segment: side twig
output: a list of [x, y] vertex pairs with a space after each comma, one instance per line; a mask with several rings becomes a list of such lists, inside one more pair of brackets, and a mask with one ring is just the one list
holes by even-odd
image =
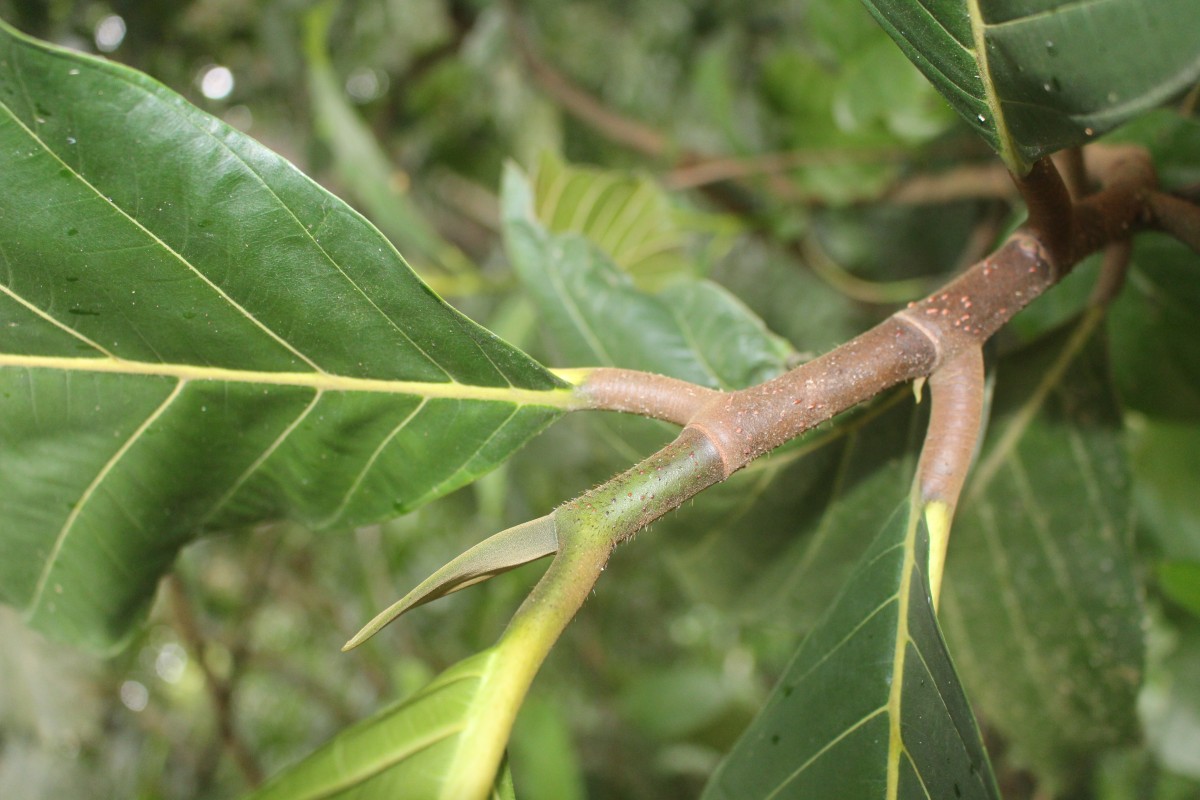
[[937, 607], [954, 512], [981, 436], [984, 402], [984, 367], [981, 347], [966, 347], [949, 359], [929, 378], [932, 403], [931, 415], [917, 470], [918, 511], [923, 515], [929, 538], [929, 584], [933, 604]]
[[260, 784], [263, 778], [262, 770], [249, 749], [237, 733], [233, 711], [233, 687], [213, 672], [205, 657], [205, 640], [193, 613], [186, 589], [179, 577], [171, 573], [164, 581], [176, 629], [201, 670], [214, 713], [218, 735], [248, 785], [254, 787]]
[[[636, 380], [608, 380], [600, 392], [590, 389], [591, 377], [583, 382], [584, 393], [597, 398], [592, 407], [655, 410], [652, 415], [678, 422], [690, 414], [684, 431], [694, 431], [718, 453], [721, 467], [717, 480], [722, 480], [764, 454], [834, 416], [898, 383], [931, 375], [966, 351], [979, 348], [1020, 310], [1069, 273], [1079, 259], [1154, 223], [1145, 203], [1155, 179], [1141, 158], [1120, 158], [1099, 173], [1106, 188], [1071, 207], [1065, 188], [1047, 160], [1023, 186], [1040, 206], [1032, 213], [1030, 226], [1013, 234], [1005, 245], [936, 292], [906, 308], [847, 343], [768, 382], [736, 392], [706, 394], [689, 385], [656, 378], [651, 389], [639, 390]], [[1068, 238], [1049, 228], [1050, 220], [1070, 220]], [[656, 506], [650, 520], [675, 507]], [[613, 377], [597, 370], [593, 375], [598, 382]], [[1053, 255], [1043, 238], [1050, 238], [1058, 252]], [[709, 484], [693, 487], [698, 492]]]

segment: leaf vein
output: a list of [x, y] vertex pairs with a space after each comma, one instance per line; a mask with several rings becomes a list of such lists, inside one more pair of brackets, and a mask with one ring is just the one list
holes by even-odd
[[114, 469], [142, 436], [166, 411], [180, 395], [187, 384], [186, 380], [180, 380], [164, 400], [133, 432], [101, 468], [75, 504], [57, 535], [40, 574], [26, 612], [26, 618], [32, 617], [40, 605], [51, 573], [61, 554], [66, 541], [87, 505]]
[[880, 715], [887, 712], [888, 706], [885, 704], [860, 719], [848, 727], [837, 736], [832, 739], [822, 748], [782, 781], [771, 793], [766, 796], [765, 800], [777, 797], [786, 786], [795, 780], [807, 769], [848, 736]]
[[197, 277], [205, 285], [231, 307], [283, 347], [318, 372], [325, 372], [317, 364], [242, 306], [202, 272], [134, 217], [101, 192], [76, 169], [64, 161], [32, 130], [17, 117], [6, 103], [0, 102], [0, 107], [43, 151], [71, 174], [74, 178], [100, 198], [115, 211]]

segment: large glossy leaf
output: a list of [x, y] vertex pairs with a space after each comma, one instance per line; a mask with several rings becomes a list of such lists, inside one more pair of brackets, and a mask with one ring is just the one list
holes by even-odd
[[569, 361], [582, 366], [617, 366], [665, 374], [714, 388], [739, 388], [766, 380], [784, 370], [793, 351], [787, 342], [769, 332], [758, 318], [728, 292], [712, 282], [692, 279], [675, 280], [657, 293], [643, 292], [591, 241], [575, 233], [551, 234], [534, 218], [534, 201], [528, 180], [513, 166], [505, 172], [503, 199], [506, 243], [515, 270], [545, 316], [545, 322]]
[[907, 502], [892, 517], [861, 560], [826, 616], [804, 641], [760, 714], [719, 768], [702, 796], [707, 800], [771, 798], [999, 798], [979, 733], [938, 627], [930, 598], [927, 574], [929, 538], [921, 514], [910, 514]]
[[502, 460], [567, 406], [570, 391], [538, 364], [454, 311], [424, 286], [373, 227], [282, 159], [135, 71], [30, 41], [6, 27], [0, 29], [0, 360], [0, 540], [0, 595], [42, 630], [99, 647], [114, 645], [130, 627], [179, 547], [198, 533], [287, 516], [321, 528], [359, 524], [405, 511], [472, 480]]
[[921, 4], [903, 0], [863, 0], [877, 20], [967, 122], [980, 132], [1015, 171], [1022, 172], [1037, 158], [1086, 141], [1169, 99], [1200, 79], [1200, 6], [1192, 0], [1003, 0], [930, 0]]
[[981, 716], [995, 729], [1012, 737], [1010, 755], [1018, 763], [1033, 767], [1051, 788], [1080, 775], [1079, 763], [1107, 747], [1137, 738], [1135, 703], [1143, 665], [1143, 614], [1131, 543], [1130, 487], [1119, 412], [1107, 380], [1105, 351], [1094, 315], [1003, 360], [997, 367], [997, 389], [988, 436], [961, 503], [949, 556], [941, 617], [968, 688]]

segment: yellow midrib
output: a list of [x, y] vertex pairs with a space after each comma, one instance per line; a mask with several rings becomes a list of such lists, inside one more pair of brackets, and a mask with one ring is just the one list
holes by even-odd
[[999, 148], [999, 154], [1006, 165], [1014, 174], [1023, 175], [1028, 172], [1029, 166], [1012, 147], [1013, 141], [1000, 105], [999, 98], [991, 75], [986, 46], [986, 24], [983, 19], [980, 0], [967, 0], [967, 4], [974, 45], [975, 60], [980, 72], [979, 76], [984, 88], [986, 101], [995, 127]]
[[506, 387], [477, 386], [455, 382], [424, 382], [353, 377], [320, 372], [284, 372], [243, 370], [220, 367], [134, 361], [112, 358], [79, 358], [9, 354], [0, 354], [0, 367], [61, 371], [73, 373], [106, 374], [147, 377], [160, 377], [188, 381], [300, 387], [332, 392], [359, 392], [419, 396], [426, 398], [492, 401], [542, 406], [570, 410], [581, 406], [570, 387], [541, 390]]
[[[897, 596], [898, 608], [898, 623], [893, 654], [893, 669], [888, 701], [889, 733], [886, 797], [891, 800], [898, 796], [900, 758], [905, 749], [901, 725], [902, 711], [902, 698], [906, 652], [909, 636], [908, 617], [911, 582], [915, 566], [915, 539], [919, 518], [916, 508], [911, 508], [904, 545], [903, 572]], [[916, 503], [915, 487], [911, 502]]]

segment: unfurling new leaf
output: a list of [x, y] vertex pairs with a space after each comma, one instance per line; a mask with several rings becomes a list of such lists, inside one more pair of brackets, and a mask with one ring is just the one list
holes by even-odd
[[445, 565], [394, 604], [383, 611], [346, 643], [342, 650], [349, 650], [361, 644], [391, 622], [410, 609], [460, 590], [517, 567], [557, 552], [558, 544], [555, 517], [551, 514], [505, 530], [492, 536], [471, 548]]

